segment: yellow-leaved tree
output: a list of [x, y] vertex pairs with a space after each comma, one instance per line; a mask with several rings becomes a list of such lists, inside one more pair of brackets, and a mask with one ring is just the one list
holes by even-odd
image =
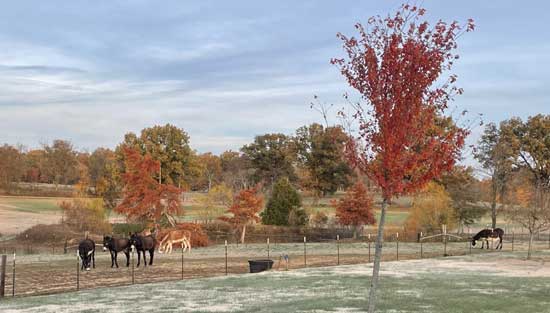
[[434, 182], [430, 182], [425, 188], [414, 197], [413, 204], [411, 212], [406, 221], [405, 228], [409, 231], [431, 233], [441, 229], [441, 225], [444, 224], [450, 229], [455, 228], [457, 224], [457, 220], [452, 207], [452, 199], [443, 186]]

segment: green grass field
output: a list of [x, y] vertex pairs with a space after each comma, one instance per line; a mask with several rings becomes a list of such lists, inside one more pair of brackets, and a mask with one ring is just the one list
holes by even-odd
[[9, 210], [13, 210], [21, 212], [40, 213], [44, 213], [53, 212], [61, 210], [59, 206], [59, 203], [64, 200], [69, 200], [66, 198], [57, 198], [35, 197], [14, 197], [2, 196], [0, 199], [0, 208]]
[[[312, 268], [290, 271], [273, 271], [257, 274], [232, 275], [225, 277], [186, 280], [182, 281], [97, 289], [46, 296], [9, 299], [0, 302], [0, 311], [5, 313], [30, 312], [134, 312], [138, 311], [173, 312], [364, 312], [367, 304], [366, 300], [372, 268], [370, 264], [333, 267]], [[550, 252], [539, 252], [537, 261], [523, 261], [523, 254], [505, 253], [492, 253], [467, 256], [393, 262], [382, 263], [381, 280], [378, 308], [380, 312], [550, 312], [550, 267], [543, 262], [550, 260]]]

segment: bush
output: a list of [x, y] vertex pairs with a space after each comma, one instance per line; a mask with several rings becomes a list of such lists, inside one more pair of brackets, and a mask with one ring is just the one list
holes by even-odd
[[53, 224], [49, 225], [39, 224], [28, 229], [16, 236], [16, 239], [24, 241], [27, 241], [39, 243], [59, 243], [63, 242], [67, 239], [79, 238], [83, 237], [83, 234], [72, 230], [65, 224]]
[[74, 199], [71, 201], [64, 201], [59, 204], [64, 213], [65, 223], [72, 229], [79, 231], [87, 231], [98, 234], [109, 233], [112, 231], [111, 226], [106, 220], [106, 213], [101, 199]]
[[208, 236], [206, 232], [203, 228], [202, 225], [193, 223], [178, 223], [176, 226], [177, 228], [189, 231], [191, 234], [191, 246], [194, 247], [205, 247], [209, 245], [209, 243]]
[[264, 211], [261, 213], [262, 223], [265, 225], [288, 225], [291, 212], [295, 211], [293, 214], [292, 221], [296, 223], [303, 223], [297, 225], [303, 225], [304, 219], [302, 219], [302, 215], [306, 215], [301, 206], [302, 205], [300, 196], [296, 190], [286, 178], [282, 178], [277, 181], [273, 187], [273, 191]]
[[129, 233], [140, 232], [144, 229], [144, 225], [137, 223], [138, 224], [122, 223], [115, 223], [117, 224], [112, 224], [112, 233], [115, 234], [127, 236]]

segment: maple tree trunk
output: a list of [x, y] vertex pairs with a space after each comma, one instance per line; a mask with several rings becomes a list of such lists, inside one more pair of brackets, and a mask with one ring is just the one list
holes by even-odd
[[375, 247], [375, 254], [373, 268], [373, 273], [369, 292], [368, 307], [368, 313], [374, 313], [375, 311], [376, 292], [378, 287], [379, 272], [380, 268], [380, 263], [382, 254], [383, 234], [384, 223], [385, 223], [386, 208], [388, 200], [384, 199], [382, 203], [380, 219], [378, 227], [376, 242]]

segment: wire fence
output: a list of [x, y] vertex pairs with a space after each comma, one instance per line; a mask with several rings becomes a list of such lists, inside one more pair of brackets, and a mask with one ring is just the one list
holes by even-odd
[[[81, 271], [81, 264], [74, 246], [65, 247], [52, 250], [22, 248], [18, 251], [6, 246], [0, 248], [0, 254], [6, 254], [6, 263], [0, 265], [3, 270], [0, 282], [4, 287], [4, 297], [14, 297], [56, 293], [103, 287], [108, 287], [205, 277], [247, 273], [249, 269], [248, 261], [256, 259], [270, 259], [274, 261], [273, 270], [289, 270], [307, 267], [312, 267], [359, 264], [373, 262], [376, 236], [372, 234], [357, 239], [341, 238], [338, 234], [332, 239], [318, 239], [311, 242], [307, 236], [266, 236], [264, 243], [243, 244], [222, 242], [203, 248], [193, 248], [191, 252], [185, 252], [181, 249], [174, 249], [173, 254], [160, 254], [155, 250], [152, 266], [145, 266], [142, 259], [138, 268], [136, 253], [131, 253], [128, 267], [124, 254], [120, 253], [118, 259], [119, 268], [111, 268], [111, 258], [108, 252], [104, 252], [97, 246], [95, 267], [89, 271]], [[442, 236], [438, 234], [419, 237], [417, 241], [401, 241], [400, 235], [398, 233], [384, 237], [382, 262], [487, 253], [495, 253], [495, 249], [480, 249], [480, 244], [472, 247], [469, 234], [458, 236]], [[504, 235], [502, 251], [527, 251], [529, 243], [529, 234], [512, 234]], [[532, 246], [533, 251], [550, 249], [550, 235], [535, 236]], [[146, 262], [150, 261], [148, 252]]]

